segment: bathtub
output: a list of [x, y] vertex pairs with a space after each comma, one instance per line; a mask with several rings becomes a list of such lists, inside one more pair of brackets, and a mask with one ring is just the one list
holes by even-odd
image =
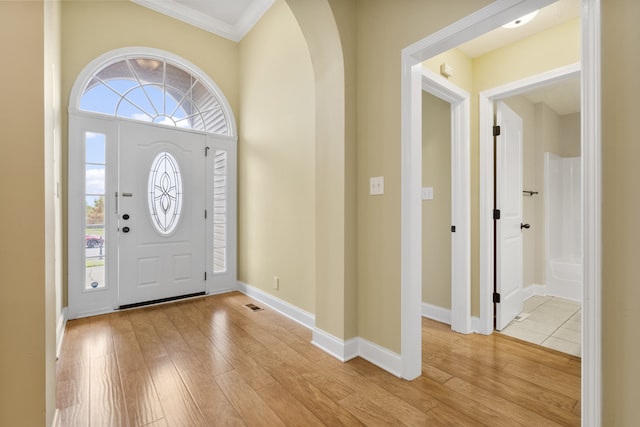
[[574, 300], [582, 301], [583, 280], [582, 227], [580, 157], [563, 158], [547, 152], [545, 156], [545, 240], [546, 294]]

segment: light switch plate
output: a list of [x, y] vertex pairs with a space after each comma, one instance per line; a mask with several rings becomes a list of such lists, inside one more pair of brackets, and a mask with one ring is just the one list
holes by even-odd
[[433, 187], [423, 187], [422, 190], [422, 200], [433, 200]]
[[370, 195], [380, 195], [384, 194], [384, 179], [383, 175], [378, 177], [370, 177]]

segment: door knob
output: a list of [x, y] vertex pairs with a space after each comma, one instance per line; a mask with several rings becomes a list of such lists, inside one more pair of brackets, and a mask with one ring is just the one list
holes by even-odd
[[530, 228], [530, 224], [522, 224], [521, 222], [521, 229], [528, 229]]
[[128, 233], [130, 230], [130, 228], [125, 226], [125, 227], [122, 228], [122, 230], [124, 233]]

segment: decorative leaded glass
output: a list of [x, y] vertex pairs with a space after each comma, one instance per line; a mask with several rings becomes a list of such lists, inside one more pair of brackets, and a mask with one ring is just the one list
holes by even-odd
[[146, 57], [134, 57], [118, 60], [95, 73], [86, 86], [80, 102], [80, 109], [100, 113], [142, 121], [203, 131], [210, 133], [227, 135], [231, 132], [226, 115], [214, 93], [198, 78], [176, 65], [165, 60]]
[[149, 190], [148, 201], [149, 209], [153, 224], [158, 233], [162, 235], [169, 235], [174, 231], [179, 222], [182, 208], [182, 179], [180, 170], [176, 158], [170, 153], [165, 151], [158, 154], [152, 163], [149, 176], [148, 192]]

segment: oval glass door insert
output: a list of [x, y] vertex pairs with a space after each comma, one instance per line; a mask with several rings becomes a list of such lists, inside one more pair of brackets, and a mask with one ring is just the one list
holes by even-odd
[[176, 159], [170, 152], [165, 151], [158, 154], [152, 163], [149, 174], [148, 189], [149, 193], [148, 199], [149, 211], [152, 218], [152, 222], [157, 232], [161, 235], [168, 235], [172, 233], [179, 223], [182, 207], [182, 181], [181, 172]]

